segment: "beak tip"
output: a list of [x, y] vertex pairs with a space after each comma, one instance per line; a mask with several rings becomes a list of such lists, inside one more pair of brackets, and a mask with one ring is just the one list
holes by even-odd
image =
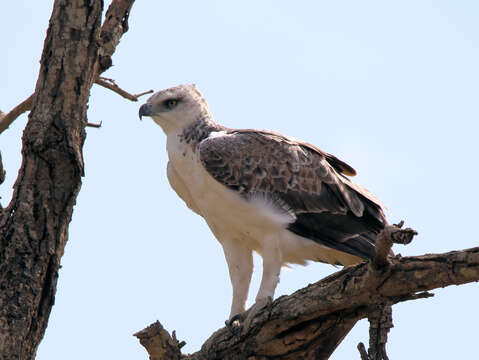
[[139, 115], [140, 120], [142, 120], [142, 117], [145, 116], [149, 116], [150, 114], [150, 106], [146, 103], [139, 108], [138, 116]]

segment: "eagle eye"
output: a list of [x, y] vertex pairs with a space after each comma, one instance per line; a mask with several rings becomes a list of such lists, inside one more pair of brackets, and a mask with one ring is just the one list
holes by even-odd
[[177, 106], [178, 102], [178, 100], [176, 99], [170, 99], [165, 101], [165, 104], [168, 109], [172, 109]]

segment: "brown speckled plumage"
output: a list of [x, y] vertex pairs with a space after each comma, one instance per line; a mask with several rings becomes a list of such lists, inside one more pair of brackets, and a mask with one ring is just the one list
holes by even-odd
[[384, 226], [385, 220], [381, 205], [368, 191], [351, 182], [342, 173], [355, 174], [354, 169], [335, 157], [309, 144], [300, 142], [277, 133], [268, 131], [223, 129], [224, 136], [205, 137], [198, 145], [201, 160], [207, 171], [218, 181], [247, 199], [259, 196], [280, 204], [293, 214], [295, 220], [287, 227], [290, 231], [332, 248], [365, 258], [371, 257], [374, 252], [374, 244], [377, 234]]

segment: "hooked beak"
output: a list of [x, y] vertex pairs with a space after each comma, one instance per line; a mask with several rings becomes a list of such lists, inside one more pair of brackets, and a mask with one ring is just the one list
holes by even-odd
[[146, 103], [142, 105], [139, 110], [139, 116], [140, 120], [142, 120], [142, 116], [150, 116], [152, 115], [151, 108], [150, 104]]

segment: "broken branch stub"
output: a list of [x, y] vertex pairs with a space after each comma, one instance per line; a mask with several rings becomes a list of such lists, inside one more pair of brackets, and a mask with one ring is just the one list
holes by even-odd
[[186, 343], [182, 342], [180, 343], [176, 338], [176, 334], [173, 330], [173, 337], [168, 333], [158, 321], [156, 321], [146, 328], [134, 334], [134, 336], [138, 338], [141, 344], [148, 352], [151, 360], [178, 360], [182, 357], [180, 349]]
[[386, 225], [385, 227], [378, 235], [375, 246], [375, 254], [372, 262], [375, 268], [378, 269], [385, 267], [389, 264], [388, 257], [393, 254], [391, 250], [393, 243], [401, 244], [405, 245], [410, 243], [415, 235], [417, 235], [416, 231], [410, 228], [402, 229], [404, 223], [402, 220], [399, 224], [395, 225]]

